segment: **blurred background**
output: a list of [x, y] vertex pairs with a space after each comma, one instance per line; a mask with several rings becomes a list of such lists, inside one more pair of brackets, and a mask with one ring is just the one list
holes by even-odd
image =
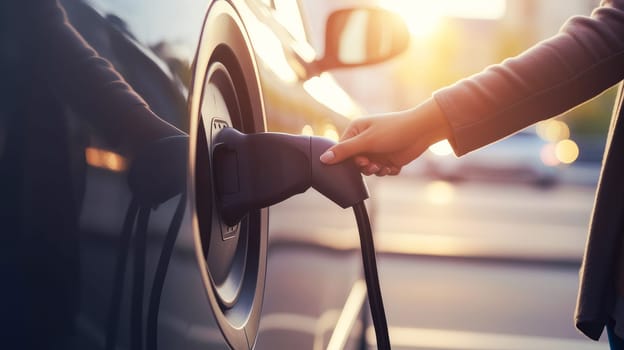
[[[400, 177], [368, 178], [371, 191], [382, 284], [394, 346], [404, 348], [455, 349], [604, 349], [607, 345], [591, 343], [574, 329], [573, 320], [578, 277], [615, 91], [613, 87], [595, 99], [577, 108], [460, 159], [455, 158], [447, 143], [437, 144], [426, 154], [405, 168]], [[511, 56], [556, 33], [571, 15], [589, 15], [599, 0], [386, 0], [365, 2], [397, 10], [408, 24], [412, 35], [409, 50], [398, 58], [377, 66], [332, 72], [348, 93], [355, 97], [368, 114], [410, 108], [430, 96], [433, 91]], [[308, 0], [302, 2], [313, 46], [321, 53], [324, 44], [323, 29], [327, 14], [337, 8], [353, 5], [362, 5], [362, 1]], [[290, 209], [299, 205], [302, 212], [311, 213], [312, 201], [294, 198], [289, 204]], [[312, 222], [332, 222], [332, 213], [327, 212]], [[280, 220], [280, 209], [273, 211], [273, 222], [287, 222], [286, 215]], [[336, 242], [334, 230], [326, 236], [337, 245], [350, 243]]]

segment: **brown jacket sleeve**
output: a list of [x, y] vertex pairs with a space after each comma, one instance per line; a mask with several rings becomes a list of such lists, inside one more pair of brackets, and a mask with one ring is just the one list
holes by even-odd
[[58, 1], [42, 0], [22, 0], [27, 21], [31, 24], [29, 30], [29, 51], [34, 54], [35, 70], [57, 95], [66, 101], [83, 116], [110, 142], [131, 153], [137, 152], [147, 143], [164, 137], [183, 134], [179, 130], [162, 120], [151, 111], [144, 100], [128, 85], [107, 60], [99, 56], [71, 25], [68, 21], [65, 13]]
[[595, 96], [624, 78], [624, 0], [604, 0], [590, 17], [573, 17], [564, 25], [559, 34], [537, 45], [520, 55], [488, 68], [480, 73], [434, 93], [435, 99], [447, 117], [453, 133], [451, 142], [457, 155], [461, 155], [497, 140], [541, 120], [555, 116]]

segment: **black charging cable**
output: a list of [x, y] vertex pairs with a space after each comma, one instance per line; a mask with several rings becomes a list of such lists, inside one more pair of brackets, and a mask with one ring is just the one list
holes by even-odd
[[105, 345], [105, 350], [114, 350], [116, 346], [118, 325], [120, 316], [122, 296], [123, 294], [125, 274], [131, 241], [133, 228], [139, 208], [137, 201], [133, 198], [128, 207], [122, 228], [121, 234], [119, 238], [119, 245], [117, 248], [117, 253], [111, 297], [107, 321], [107, 325]]
[[377, 269], [376, 256], [372, 230], [366, 207], [364, 201], [353, 206], [353, 209], [357, 224], [359, 233], [364, 272], [367, 289], [368, 299], [376, 337], [377, 347], [384, 350], [391, 348], [387, 322], [385, 312]]
[[[185, 189], [188, 136], [176, 136], [161, 139], [150, 145], [135, 158], [128, 173], [128, 183], [133, 196], [127, 210], [119, 240], [107, 326], [105, 344], [105, 350], [115, 350], [117, 345], [117, 334], [119, 327], [125, 276], [132, 244], [134, 249], [133, 256], [133, 266], [130, 319], [130, 349], [143, 350], [144, 344], [148, 350], [157, 350], [157, 336], [158, 316], [163, 287], [176, 240], [180, 230], [187, 200]], [[180, 197], [163, 242], [150, 293], [147, 314], [147, 325], [144, 333], [144, 290], [146, 266], [147, 234], [150, 215], [154, 208], [181, 193]]]
[[183, 216], [186, 206], [186, 193], [183, 193], [180, 199], [173, 217], [166, 235], [158, 262], [152, 285], [148, 308], [146, 336], [147, 341], [146, 346], [148, 350], [157, 350], [157, 343], [158, 319], [160, 307], [160, 303], [165, 280], [170, 261], [177, 238], [182, 222]]
[[147, 314], [147, 324], [144, 338], [143, 325], [143, 300], [144, 290], [147, 229], [151, 208], [138, 206], [136, 199], [132, 199], [127, 211], [120, 237], [108, 317], [105, 350], [112, 350], [116, 348], [124, 283], [132, 238], [132, 230], [137, 220], [134, 236], [134, 241], [132, 297], [130, 320], [130, 339], [131, 349], [143, 349], [143, 339], [148, 350], [157, 350], [157, 334], [158, 318], [163, 287], [173, 250], [181, 225], [186, 203], [186, 195], [182, 194], [180, 198], [165, 237], [152, 284]]

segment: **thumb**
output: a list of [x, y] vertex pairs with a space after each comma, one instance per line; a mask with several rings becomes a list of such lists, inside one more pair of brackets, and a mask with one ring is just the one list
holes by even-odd
[[331, 147], [319, 157], [321, 162], [329, 165], [338, 163], [343, 161], [351, 157], [363, 152], [362, 138], [357, 136], [352, 138], [345, 140]]

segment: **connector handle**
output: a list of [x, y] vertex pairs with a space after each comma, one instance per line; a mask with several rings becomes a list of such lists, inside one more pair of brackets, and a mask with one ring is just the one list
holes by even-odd
[[306, 191], [310, 186], [311, 173], [309, 163], [309, 137], [275, 133], [244, 134], [233, 128], [225, 128], [218, 133], [214, 141], [213, 157], [212, 161], [213, 165], [214, 183], [218, 199], [219, 209], [223, 221], [230, 226], [234, 226], [251, 210], [263, 208], [280, 202], [296, 194]]
[[270, 133], [244, 134], [232, 128], [225, 128], [215, 136], [212, 160], [215, 186], [222, 220], [228, 225], [234, 226], [251, 210], [263, 208], [280, 202], [292, 196], [306, 191], [310, 186], [343, 208], [347, 208], [368, 199], [368, 191], [358, 168], [352, 162], [348, 161], [335, 165], [326, 165], [320, 162], [319, 156], [335, 143], [325, 138], [279, 133]]
[[331, 140], [320, 137], [310, 137], [311, 152], [310, 159], [312, 174], [312, 179], [311, 186], [316, 190], [343, 208], [351, 207], [369, 198], [368, 190], [359, 169], [353, 161], [349, 160], [338, 164], [328, 165], [321, 162], [319, 158], [325, 151], [336, 143]]

